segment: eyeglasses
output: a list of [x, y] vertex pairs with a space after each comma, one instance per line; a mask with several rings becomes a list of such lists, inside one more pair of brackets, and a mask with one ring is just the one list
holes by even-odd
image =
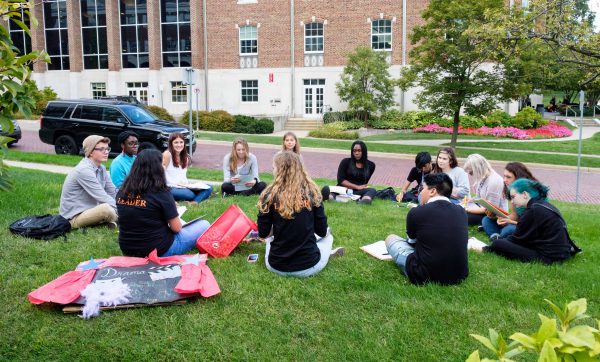
[[105, 152], [110, 152], [111, 150], [111, 148], [109, 147], [103, 147], [99, 148], [94, 148], [94, 151]]
[[129, 141], [131, 142], [127, 142], [125, 143], [129, 146], [132, 146], [139, 145], [139, 142], [137, 141]]

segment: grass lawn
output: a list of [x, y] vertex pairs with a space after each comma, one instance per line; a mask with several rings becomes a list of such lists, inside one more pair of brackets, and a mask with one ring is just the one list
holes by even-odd
[[[579, 141], [577, 140], [573, 140], [571, 141], [560, 141], [538, 142], [476, 142], [458, 142], [457, 147], [480, 147], [491, 148], [514, 149], [522, 150], [547, 151], [569, 153], [578, 153]], [[582, 140], [582, 154], [596, 155], [600, 155], [600, 133], [596, 133], [591, 138]]]
[[[403, 234], [407, 208], [397, 208], [395, 203], [377, 200], [370, 206], [354, 204], [328, 203], [326, 209], [336, 245], [347, 246], [346, 256], [333, 259], [319, 275], [305, 279], [283, 278], [268, 272], [264, 265], [264, 244], [243, 244], [228, 258], [208, 261], [223, 293], [210, 299], [196, 299], [182, 306], [143, 308], [104, 312], [97, 318], [86, 321], [74, 315], [65, 315], [57, 308], [35, 306], [26, 301], [29, 292], [73, 269], [81, 261], [120, 255], [116, 233], [103, 227], [71, 232], [66, 243], [60, 239], [47, 242], [12, 236], [6, 227], [13, 221], [27, 215], [57, 212], [63, 176], [30, 170], [12, 169], [12, 177], [18, 181], [14, 190], [0, 197], [0, 219], [3, 226], [0, 231], [0, 331], [0, 360], [240, 360], [360, 360], [463, 361], [473, 349], [483, 349], [468, 333], [487, 334], [487, 328], [494, 327], [506, 337], [516, 331], [532, 333], [539, 324], [537, 313], [551, 314], [543, 300], [547, 298], [559, 304], [582, 297], [589, 299], [588, 315], [600, 317], [599, 228], [600, 209], [557, 202], [569, 225], [572, 236], [585, 251], [574, 259], [560, 265], [521, 264], [492, 255], [469, 253], [470, 275], [462, 285], [450, 287], [410, 285], [393, 263], [379, 261], [360, 251], [359, 246], [378, 240], [393, 232]], [[186, 219], [202, 215], [212, 222], [231, 203], [237, 203], [252, 218], [256, 218], [255, 197], [212, 198], [187, 212]], [[260, 253], [258, 264], [246, 263], [249, 253]]]

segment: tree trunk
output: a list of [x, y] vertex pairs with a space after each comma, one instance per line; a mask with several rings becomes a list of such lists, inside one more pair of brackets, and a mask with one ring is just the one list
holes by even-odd
[[453, 131], [451, 139], [450, 147], [454, 149], [456, 148], [456, 144], [458, 135], [459, 124], [460, 120], [459, 116], [460, 114], [460, 109], [454, 112], [454, 118]]
[[364, 120], [364, 127], [367, 128], [368, 128], [368, 112], [366, 111], [365, 110], [363, 114]]

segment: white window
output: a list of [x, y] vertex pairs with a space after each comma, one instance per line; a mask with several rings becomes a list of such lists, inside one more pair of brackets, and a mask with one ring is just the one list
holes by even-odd
[[146, 1], [132, 0], [119, 0], [121, 22], [120, 24], [121, 30], [122, 64], [123, 68], [149, 68], [149, 53], [147, 17], [147, 6]]
[[161, 8], [162, 54], [163, 67], [191, 67], [191, 30], [190, 21], [191, 17], [189, 0], [161, 0], [160, 3]]
[[176, 81], [178, 82], [171, 82], [171, 88], [172, 102], [175, 103], [183, 103], [187, 102], [187, 86], [180, 81]]
[[48, 70], [68, 70], [70, 66], [69, 59], [68, 34], [67, 31], [67, 13], [65, 0], [47, 0], [43, 2], [44, 16], [45, 41], [46, 45], [45, 49], [49, 54], [51, 63], [47, 64]]
[[108, 69], [107, 25], [106, 22], [106, 11], [105, 0], [87, 0], [80, 3], [81, 17], [82, 46], [83, 50], [83, 60], [85, 69]]
[[305, 41], [305, 53], [322, 53], [324, 48], [324, 30], [323, 23], [319, 23], [313, 22], [305, 25], [304, 39]]
[[240, 55], [252, 55], [257, 54], [257, 26], [243, 26], [239, 28], [240, 50]]
[[95, 99], [99, 99], [107, 95], [106, 88], [106, 83], [101, 82], [97, 82], [95, 83], [91, 83], [91, 90], [92, 98]]
[[241, 98], [242, 102], [258, 102], [258, 80], [241, 80]]
[[372, 36], [371, 34], [372, 42], [372, 50], [392, 50], [392, 21], [390, 20], [382, 19], [380, 20], [376, 20], [372, 22]]

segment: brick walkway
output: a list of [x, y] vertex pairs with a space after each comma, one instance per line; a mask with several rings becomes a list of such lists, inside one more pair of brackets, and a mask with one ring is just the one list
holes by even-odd
[[[409, 155], [378, 153], [369, 153], [369, 159], [376, 163], [376, 170], [371, 180], [372, 184], [388, 185], [396, 187], [400, 186], [414, 163], [414, 156]], [[551, 188], [550, 195], [552, 199], [575, 202], [576, 168], [546, 165], [529, 165], [534, 175]], [[302, 153], [304, 161], [310, 175], [314, 177], [335, 179], [338, 165], [341, 159], [350, 155], [350, 150], [346, 151], [302, 148]], [[197, 167], [212, 169], [221, 169], [223, 156], [231, 150], [231, 143], [200, 140], [196, 152], [193, 157], [193, 164]], [[600, 204], [600, 188], [593, 185], [600, 185], [600, 170], [594, 169], [582, 169], [580, 176], [580, 202], [590, 204]], [[29, 130], [23, 130], [23, 138], [13, 149], [29, 152], [54, 153], [54, 147], [43, 143], [38, 139], [37, 131]], [[252, 153], [256, 155], [259, 161], [260, 172], [272, 172], [272, 156], [279, 150], [279, 146], [265, 145], [250, 145]], [[501, 173], [505, 162], [493, 163], [495, 169]]]

